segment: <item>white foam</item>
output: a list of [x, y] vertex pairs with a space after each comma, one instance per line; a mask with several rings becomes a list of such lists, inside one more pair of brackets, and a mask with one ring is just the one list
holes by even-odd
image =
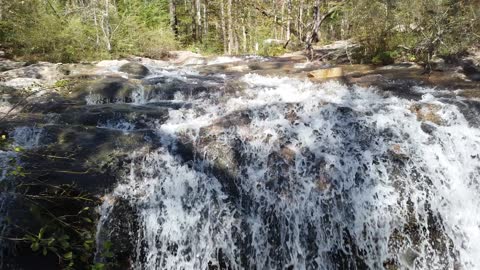
[[[409, 109], [416, 102], [393, 97], [384, 98], [373, 89], [346, 86], [335, 82], [316, 84], [304, 80], [248, 74], [242, 78], [248, 88], [241, 93], [230, 96], [211, 96], [197, 100], [193, 107], [170, 111], [170, 119], [158, 128], [167, 145], [181, 134], [196, 142], [200, 128], [209, 126], [233, 113], [246, 112], [251, 120], [247, 125], [234, 125], [224, 129], [214, 140], [224, 149], [232, 149], [240, 140], [242, 159], [236, 161], [239, 169], [230, 171], [241, 194], [231, 194], [221, 188], [229, 179], [219, 179], [201, 170], [215, 164], [218, 157], [195, 161], [193, 167], [183, 163], [166, 146], [132, 162], [131, 171], [125, 182], [116, 189], [113, 195], [128, 198], [138, 209], [143, 237], [138, 242], [136, 269], [207, 269], [209, 262], [217, 262], [219, 249], [223, 251], [224, 258], [233, 269], [254, 267], [268, 269], [291, 265], [296, 269], [337, 269], [341, 267], [331, 253], [343, 252], [349, 263], [354, 263], [359, 251], [367, 268], [379, 269], [392, 259], [401, 268], [430, 269], [452, 269], [455, 264], [467, 269], [480, 269], [480, 215], [479, 176], [480, 131], [471, 127], [455, 106], [443, 103], [427, 90], [421, 102], [435, 104], [441, 108], [437, 113], [445, 124], [436, 126], [431, 135], [423, 131], [421, 123]], [[293, 154], [293, 161], [288, 161], [279, 153], [287, 147]], [[449, 252], [449, 238], [454, 243], [455, 251]], [[440, 225], [433, 226], [431, 214]], [[228, 152], [223, 159], [228, 160]]]

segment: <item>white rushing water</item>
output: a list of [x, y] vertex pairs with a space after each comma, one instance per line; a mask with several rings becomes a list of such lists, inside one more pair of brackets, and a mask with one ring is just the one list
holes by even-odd
[[[334, 82], [316, 84], [296, 79], [247, 75], [240, 79], [246, 87], [233, 92], [223, 91], [195, 99], [192, 107], [170, 110], [170, 119], [156, 128], [164, 146], [148, 153], [133, 153], [130, 172], [110, 196], [125, 199], [134, 207], [139, 228], [136, 245], [135, 269], [211, 269], [215, 267], [237, 269], [480, 269], [480, 152], [480, 130], [472, 127], [454, 105], [442, 102], [433, 95], [434, 90], [425, 89], [422, 101], [412, 101], [384, 94], [372, 88], [350, 87]], [[180, 149], [188, 141], [194, 158], [189, 161]], [[104, 205], [104, 221], [112, 207]]]

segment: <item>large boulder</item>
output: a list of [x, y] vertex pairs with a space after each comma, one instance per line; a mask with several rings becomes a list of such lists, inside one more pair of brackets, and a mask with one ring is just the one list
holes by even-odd
[[147, 76], [150, 72], [148, 68], [143, 65], [142, 64], [129, 62], [122, 65], [119, 70], [120, 71], [128, 74], [135, 78], [143, 78]]

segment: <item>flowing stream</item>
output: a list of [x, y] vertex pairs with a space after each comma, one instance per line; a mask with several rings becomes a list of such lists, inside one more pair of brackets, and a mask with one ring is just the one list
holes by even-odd
[[[192, 70], [157, 71], [151, 78], [167, 75], [198, 86], [196, 91], [178, 91], [166, 102], [159, 93], [147, 93], [142, 89], [135, 93], [135, 104], [167, 102], [185, 105], [170, 109], [168, 121], [161, 123], [152, 118], [149, 123], [161, 145], [158, 149], [140, 149], [129, 157], [131, 161], [123, 179], [102, 205], [97, 237], [99, 243], [107, 241], [116, 218], [112, 213], [119, 201], [129, 204], [132, 224], [129, 237], [133, 240], [133, 269], [480, 269], [480, 130], [467, 119], [457, 105], [463, 101], [451, 96], [447, 97], [437, 89], [416, 87], [414, 91], [422, 97], [418, 100], [410, 100], [372, 88], [349, 86], [336, 82], [317, 84], [298, 79], [250, 74], [235, 78], [224, 76], [200, 76]], [[116, 128], [131, 132], [135, 124], [122, 121], [102, 124], [104, 128]]]

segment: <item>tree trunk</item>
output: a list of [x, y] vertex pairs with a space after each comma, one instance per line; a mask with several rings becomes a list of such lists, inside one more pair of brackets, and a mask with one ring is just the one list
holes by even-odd
[[228, 52], [228, 40], [226, 26], [225, 10], [224, 5], [225, 5], [224, 0], [222, 0], [220, 4], [221, 5], [220, 10], [221, 8], [221, 27], [223, 39], [224, 54], [227, 54]]
[[246, 53], [247, 51], [247, 38], [246, 25], [246, 21], [243, 17], [242, 20], [242, 35], [243, 39], [242, 42], [243, 40], [242, 47], [243, 53]]
[[319, 35], [318, 33], [320, 29], [320, 27], [327, 17], [328, 18], [335, 10], [335, 8], [330, 9], [327, 13], [322, 16], [320, 16], [320, 0], [316, 0], [315, 4], [313, 8], [313, 26], [311, 31], [308, 35], [307, 33], [306, 42], [306, 49], [309, 54], [310, 59], [313, 59], [314, 55], [312, 44], [318, 42], [319, 40]]
[[282, 0], [281, 13], [281, 30], [280, 39], [283, 40], [284, 40], [285, 36], [284, 33], [286, 32], [285, 19], [285, 0]]
[[4, 20], [3, 19], [3, 8], [4, 10], [3, 0], [0, 0], [0, 21]]
[[176, 38], [178, 38], [178, 20], [176, 10], [176, 5], [175, 0], [169, 0], [169, 12], [170, 22], [170, 26]]
[[111, 28], [110, 23], [109, 10], [110, 4], [109, 0], [105, 0], [105, 9], [104, 13], [102, 17], [102, 22], [101, 26], [104, 37], [105, 42], [107, 51], [110, 52], [111, 52], [112, 48], [111, 43]]
[[297, 31], [299, 36], [297, 37], [301, 40], [303, 40], [303, 18], [304, 4], [304, 0], [300, 0], [299, 7], [299, 14], [297, 24]]
[[99, 29], [97, 17], [97, 8], [98, 4], [97, 1], [95, 1], [93, 9], [94, 22], [96, 38], [95, 43], [97, 50], [100, 46], [100, 40]]
[[205, 0], [204, 4], [203, 5], [203, 24], [204, 36], [207, 36], [208, 34], [208, 30], [209, 26], [208, 21], [208, 14], [207, 12], [208, 0]]
[[291, 20], [292, 6], [292, 2], [291, 0], [287, 0], [287, 14], [288, 18], [287, 18], [286, 35], [286, 40], [289, 41], [291, 37]]
[[228, 25], [228, 54], [231, 55], [233, 51], [234, 43], [233, 23], [232, 12], [232, 0], [227, 0], [227, 7]]
[[196, 19], [196, 37], [197, 41], [202, 42], [202, 25], [201, 6], [201, 1], [199, 0], [195, 0]]

